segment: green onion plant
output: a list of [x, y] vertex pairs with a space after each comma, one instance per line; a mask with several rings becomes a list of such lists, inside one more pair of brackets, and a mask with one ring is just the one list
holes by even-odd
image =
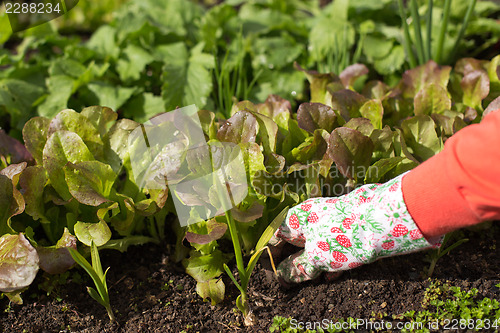
[[467, 10], [463, 18], [460, 30], [455, 40], [454, 45], [446, 60], [443, 55], [443, 49], [448, 28], [452, 0], [445, 0], [443, 9], [443, 13], [437, 42], [435, 52], [432, 52], [431, 45], [433, 33], [432, 24], [433, 0], [429, 0], [425, 17], [427, 29], [423, 31], [417, 0], [409, 0], [410, 16], [413, 24], [414, 34], [414, 42], [411, 37], [403, 0], [398, 0], [398, 6], [402, 22], [403, 36], [403, 43], [410, 67], [414, 68], [427, 62], [432, 59], [439, 64], [451, 63], [454, 58], [460, 44], [461, 43], [475, 7], [477, 0], [469, 0]]
[[71, 255], [77, 264], [78, 264], [87, 272], [94, 282], [96, 289], [87, 286], [87, 290], [91, 297], [105, 308], [111, 321], [116, 321], [110, 304], [108, 290], [106, 282], [106, 275], [109, 268], [104, 272], [103, 271], [97, 247], [93, 241], [91, 243], [91, 255], [92, 265], [76, 250], [72, 248], [68, 248]]

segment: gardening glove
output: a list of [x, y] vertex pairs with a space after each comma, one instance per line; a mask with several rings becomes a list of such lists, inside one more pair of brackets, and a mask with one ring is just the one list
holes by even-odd
[[276, 232], [273, 240], [276, 244], [277, 239], [283, 239], [292, 244], [304, 248], [281, 262], [277, 270], [279, 280], [286, 283], [315, 279], [323, 272], [338, 272], [354, 268], [382, 258], [440, 246], [440, 239], [430, 240], [425, 239], [406, 208], [401, 189], [402, 174], [386, 183], [364, 185], [343, 196], [335, 198], [312, 198], [290, 209], [285, 220]]

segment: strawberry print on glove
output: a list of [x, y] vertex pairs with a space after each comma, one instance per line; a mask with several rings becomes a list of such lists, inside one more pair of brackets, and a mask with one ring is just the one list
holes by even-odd
[[309, 199], [289, 210], [287, 217], [274, 235], [304, 249], [282, 261], [278, 268], [278, 276], [286, 282], [299, 282], [316, 278], [323, 272], [337, 272], [354, 268], [370, 263], [381, 258], [408, 253], [439, 246], [438, 240], [429, 241], [425, 239], [408, 212], [401, 192], [401, 181], [403, 174], [384, 184], [373, 184], [365, 185], [348, 194], [338, 198], [319, 198]]

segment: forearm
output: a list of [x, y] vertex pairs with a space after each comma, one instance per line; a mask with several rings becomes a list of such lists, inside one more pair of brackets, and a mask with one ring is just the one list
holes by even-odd
[[429, 239], [457, 229], [473, 225], [486, 220], [500, 219], [500, 110], [490, 114], [479, 124], [469, 126], [463, 129], [449, 139], [446, 143], [443, 151], [420, 165], [404, 176], [402, 182], [403, 196], [409, 212], [424, 236]]

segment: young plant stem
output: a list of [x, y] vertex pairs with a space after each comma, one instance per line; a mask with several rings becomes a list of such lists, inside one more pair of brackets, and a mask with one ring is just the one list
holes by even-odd
[[231, 215], [230, 211], [226, 211], [225, 214], [227, 220], [228, 226], [234, 249], [236, 262], [238, 270], [240, 276], [240, 280], [242, 280], [241, 286], [245, 288], [243, 281], [245, 278], [245, 269], [243, 259], [239, 237], [236, 224]]
[[[245, 268], [239, 237], [237, 226], [234, 220], [230, 211], [226, 210], [225, 214], [232, 241], [233, 244], [236, 262], [240, 280], [239, 286], [235, 278], [230, 274], [230, 270], [227, 267], [226, 271], [240, 291], [240, 295], [237, 299], [236, 303], [238, 308], [242, 313], [244, 317], [245, 324], [249, 325], [253, 324], [253, 318], [251, 318], [251, 310], [248, 303], [247, 286], [248, 288], [249, 276]], [[231, 202], [233, 202], [232, 194], [228, 193], [230, 194]]]
[[403, 45], [408, 58], [409, 63], [411, 68], [417, 67], [417, 63], [411, 47], [411, 43], [412, 44], [409, 32], [409, 28], [406, 20], [406, 16], [403, 4], [403, 0], [398, 0], [398, 5], [401, 18], [402, 22], [403, 32]]
[[426, 61], [429, 61], [431, 58], [431, 54], [432, 34], [432, 22], [433, 2], [435, 0], [429, 0], [428, 2], [427, 19], [427, 23], [426, 21], [427, 27], [427, 35], [425, 47], [425, 51]]
[[[247, 322], [247, 318], [251, 312], [248, 305], [248, 297], [246, 291], [248, 284], [248, 279], [245, 268], [237, 226], [229, 209], [225, 209], [225, 216], [233, 245], [236, 262], [240, 280], [240, 283], [237, 282], [228, 266], [224, 263], [224, 268], [226, 272], [235, 285], [240, 290], [240, 295], [237, 300], [237, 307], [242, 312], [246, 322]], [[226, 181], [227, 177], [222, 167], [216, 172], [212, 172], [214, 184], [218, 193], [221, 195], [226, 191], [229, 196], [232, 207], [234, 207], [235, 203], [231, 192], [228, 187]], [[223, 181], [226, 185], [225, 187], [220, 184], [219, 170], [222, 173]]]
[[451, 9], [451, 0], [445, 0], [443, 11], [443, 15], [442, 20], [437, 47], [436, 51], [435, 58], [434, 60], [438, 63], [441, 64], [442, 60], [442, 55], [444, 43], [444, 40], [447, 29], [447, 27]]
[[464, 35], [471, 17], [473, 10], [474, 12], [475, 5], [477, 0], [470, 0], [468, 8], [463, 20], [462, 24], [453, 49], [450, 56], [454, 58], [459, 46], [460, 42], [462, 39]]
[[413, 20], [414, 32], [416, 41], [416, 45], [417, 55], [419, 62], [420, 66], [426, 62], [425, 58], [424, 49], [424, 45], [422, 39], [421, 31], [420, 16], [418, 12], [418, 5], [416, 0], [410, 0], [410, 7], [411, 15]]

